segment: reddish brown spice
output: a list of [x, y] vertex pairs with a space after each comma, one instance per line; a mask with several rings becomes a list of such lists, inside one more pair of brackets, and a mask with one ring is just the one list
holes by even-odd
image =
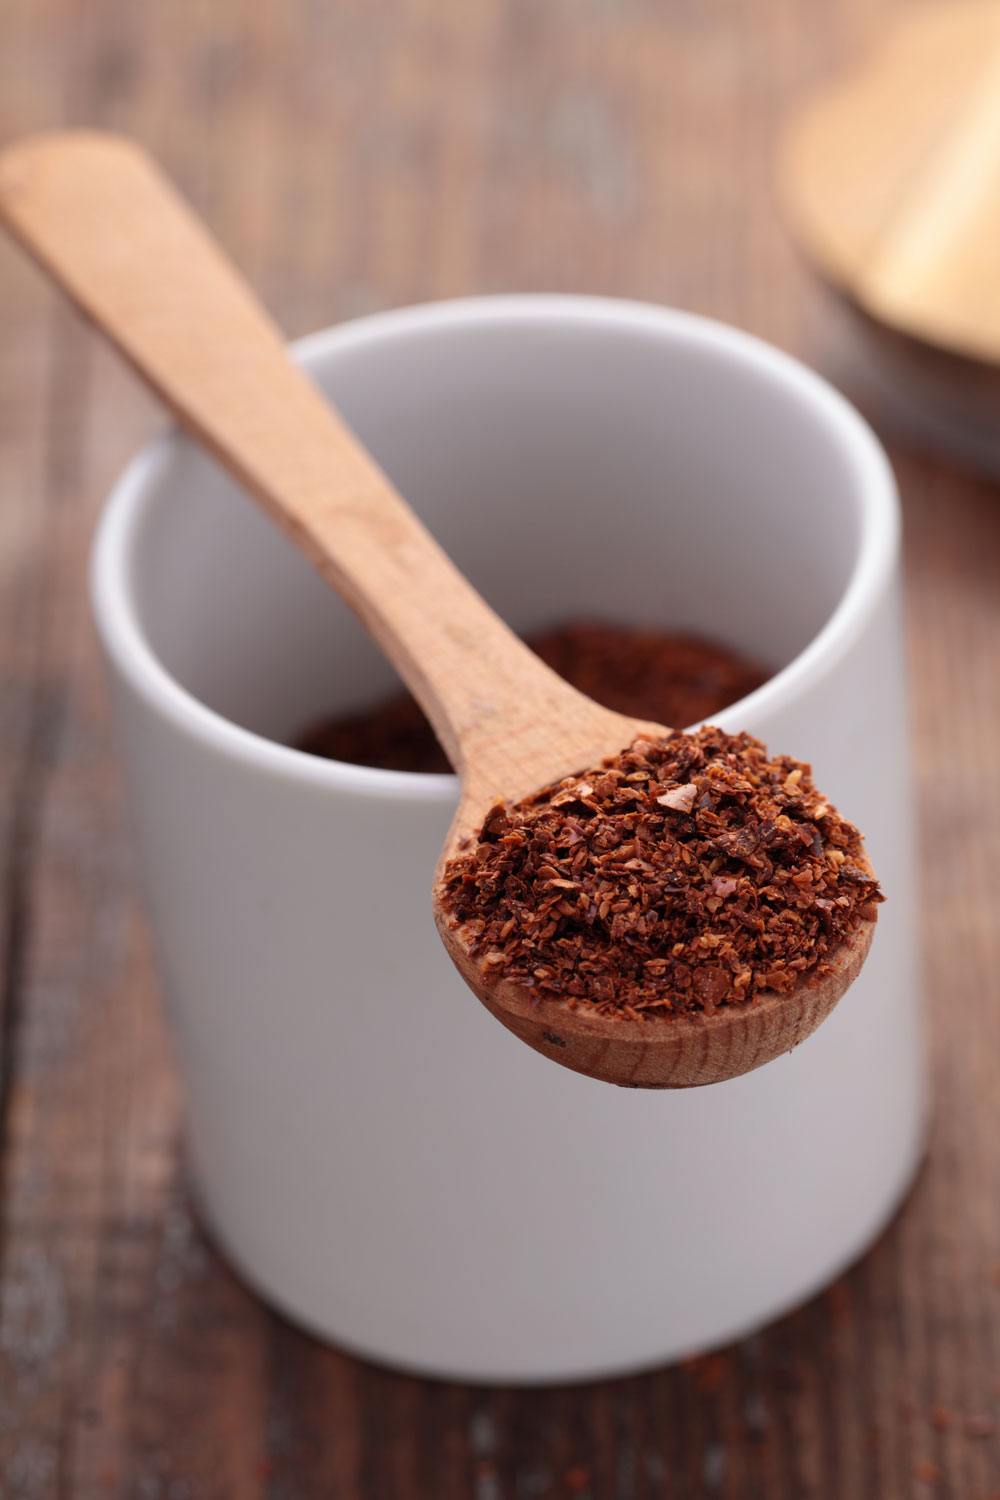
[[[680, 635], [578, 620], [527, 637], [532, 649], [569, 683], [608, 708], [634, 718], [681, 727], [705, 720], [760, 686], [768, 674], [762, 666], [727, 647]], [[447, 772], [450, 766], [426, 718], [413, 698], [401, 693], [380, 705], [358, 714], [328, 719], [310, 728], [297, 742], [299, 748], [327, 758], [382, 768], [418, 772]]]
[[782, 755], [771, 759], [759, 740], [706, 727], [690, 736], [676, 731], [657, 741], [641, 740], [599, 767], [567, 779], [510, 808], [499, 804], [489, 813], [475, 842], [449, 863], [444, 872], [443, 907], [489, 976], [517, 981], [543, 999], [629, 1017], [715, 1011], [721, 1006], [750, 1003], [760, 991], [790, 992], [805, 976], [827, 973], [826, 958], [865, 920], [872, 920], [881, 895], [864, 857], [861, 835], [815, 790], [809, 766]]

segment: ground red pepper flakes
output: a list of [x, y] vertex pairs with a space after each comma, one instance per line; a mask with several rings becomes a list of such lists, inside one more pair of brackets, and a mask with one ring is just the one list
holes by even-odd
[[746, 734], [731, 736], [710, 725], [690, 735], [674, 731], [659, 741], [641, 740], [600, 767], [567, 779], [512, 807], [497, 805], [488, 815], [474, 844], [450, 861], [444, 872], [442, 904], [489, 975], [533, 989], [539, 998], [631, 1017], [716, 1011], [721, 1006], [750, 1003], [760, 991], [790, 992], [805, 976], [828, 973], [827, 957], [865, 920], [873, 920], [882, 895], [865, 862], [860, 834], [815, 789], [809, 766], [785, 756], [770, 758], [764, 745]]
[[[527, 637], [527, 643], [549, 666], [573, 686], [606, 707], [633, 718], [682, 727], [710, 717], [760, 686], [770, 674], [759, 664], [728, 647], [688, 636], [585, 620], [569, 622]], [[448, 772], [450, 764], [415, 699], [403, 692], [362, 713], [330, 718], [312, 726], [297, 742], [298, 748], [323, 757], [350, 763], [413, 772]]]

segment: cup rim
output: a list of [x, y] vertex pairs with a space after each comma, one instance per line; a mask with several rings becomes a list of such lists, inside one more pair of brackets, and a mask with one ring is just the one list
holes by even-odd
[[[838, 442], [853, 469], [860, 513], [860, 536], [856, 560], [843, 593], [819, 630], [796, 656], [758, 688], [712, 718], [732, 733], [748, 715], [779, 711], [807, 681], [828, 671], [857, 641], [884, 592], [898, 554], [901, 528], [897, 490], [888, 458], [870, 426], [833, 386], [798, 360], [753, 335], [702, 315], [626, 299], [543, 293], [490, 295], [427, 303], [367, 315], [308, 335], [289, 346], [295, 360], [306, 367], [357, 346], [434, 328], [483, 327], [515, 321], [620, 330], [714, 350], [755, 369], [756, 373], [806, 401]], [[92, 612], [105, 651], [120, 674], [151, 711], [179, 731], [217, 753], [274, 776], [341, 792], [444, 803], [455, 800], [455, 776], [449, 773], [403, 772], [328, 760], [269, 739], [230, 720], [194, 696], [162, 664], [146, 638], [132, 586], [131, 559], [150, 501], [172, 462], [182, 435], [174, 428], [142, 446], [113, 485], [98, 524], [91, 555], [90, 586]]]

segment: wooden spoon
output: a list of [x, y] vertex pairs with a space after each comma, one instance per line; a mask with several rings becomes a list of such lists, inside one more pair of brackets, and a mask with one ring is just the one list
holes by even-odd
[[[30, 138], [0, 155], [0, 216], [90, 318], [112, 340], [188, 429], [257, 500], [355, 610], [419, 700], [461, 778], [461, 801], [441, 857], [444, 863], [498, 800], [516, 802], [543, 786], [615, 754], [641, 734], [661, 736], [663, 728], [607, 711], [566, 684], [527, 649], [464, 579], [326, 401], [288, 358], [281, 335], [207, 234], [145, 154], [128, 141], [90, 132]], [[445, 945], [472, 989], [496, 1017], [530, 1045], [569, 1068], [622, 1085], [676, 1087], [716, 1082], [750, 1070], [795, 1046], [821, 1022], [854, 979], [869, 949], [874, 925], [866, 921], [832, 959], [832, 973], [785, 996], [760, 995], [747, 1007], [646, 1022], [591, 1015], [536, 1000], [509, 980], [490, 985], [440, 913], [440, 865], [434, 908]]]

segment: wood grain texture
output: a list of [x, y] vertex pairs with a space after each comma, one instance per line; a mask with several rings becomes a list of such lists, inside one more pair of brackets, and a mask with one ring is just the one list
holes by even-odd
[[[558, 1497], [759, 1500], [986, 1500], [999, 1494], [1000, 1332], [1000, 950], [995, 897], [1000, 875], [1000, 767], [1000, 498], [995, 489], [897, 451], [906, 514], [911, 662], [924, 858], [924, 932], [931, 997], [936, 1115], [929, 1163], [900, 1216], [870, 1255], [827, 1293], [750, 1341], [683, 1367], [579, 1389], [489, 1391], [399, 1378], [323, 1348], [265, 1312], [228, 1274], [193, 1226], [178, 1155], [178, 1101], [134, 892], [100, 676], [82, 591], [85, 545], [101, 495], [123, 460], [159, 421], [133, 383], [51, 298], [14, 253], [0, 248], [0, 474], [0, 651], [4, 982], [2, 1292], [0, 1300], [0, 1490], [6, 1499], [251, 1500], [497, 1500]], [[383, 305], [475, 290], [542, 288], [621, 292], [716, 313], [821, 361], [822, 309], [780, 228], [770, 191], [771, 153], [783, 111], [862, 47], [906, 0], [769, 0], [701, 6], [690, 0], [406, 0], [122, 6], [117, 0], [6, 0], [0, 19], [1, 138], [67, 122], [132, 130], [163, 158], [292, 334]]]

